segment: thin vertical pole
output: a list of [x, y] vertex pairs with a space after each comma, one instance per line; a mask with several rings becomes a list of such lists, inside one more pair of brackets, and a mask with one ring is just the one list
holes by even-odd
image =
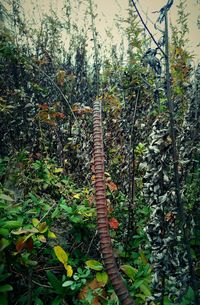
[[165, 49], [166, 71], [166, 90], [167, 104], [169, 113], [170, 121], [170, 133], [172, 141], [172, 153], [174, 173], [174, 179], [176, 198], [177, 208], [179, 215], [179, 220], [180, 228], [182, 232], [182, 240], [186, 250], [188, 262], [191, 285], [195, 295], [195, 305], [199, 305], [197, 287], [193, 265], [193, 263], [190, 246], [189, 240], [187, 232], [187, 228], [185, 228], [186, 221], [184, 209], [183, 204], [180, 193], [180, 182], [178, 170], [178, 166], [179, 160], [176, 142], [175, 122], [174, 115], [174, 105], [172, 100], [171, 91], [170, 63], [169, 58], [169, 46], [168, 23], [168, 14], [166, 10], [165, 15]]

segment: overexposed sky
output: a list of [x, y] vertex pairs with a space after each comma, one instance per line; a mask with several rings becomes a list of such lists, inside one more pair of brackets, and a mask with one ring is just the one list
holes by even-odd
[[[105, 29], [108, 29], [112, 27], [112, 31], [114, 38], [114, 42], [120, 41], [119, 32], [115, 25], [116, 14], [117, 14], [123, 17], [127, 17], [128, 0], [93, 0], [93, 4], [97, 3], [98, 9], [94, 11], [97, 12], [98, 16], [96, 19], [96, 23], [97, 29], [103, 40], [105, 36]], [[197, 19], [200, 14], [200, 4], [198, 5], [196, 0], [187, 0], [187, 12], [190, 14], [188, 18], [189, 26], [190, 30], [189, 39], [189, 50], [194, 52], [196, 62], [200, 60], [200, 47], [197, 48], [197, 46], [200, 42], [200, 31], [197, 26]], [[63, 3], [69, 0], [20, 0], [25, 10], [26, 15], [30, 17], [34, 17], [35, 20], [40, 19], [43, 13], [49, 13], [50, 8], [51, 4], [56, 11], [57, 9], [58, 16], [62, 16], [62, 11]], [[147, 22], [148, 27], [152, 31], [155, 36], [155, 38], [159, 38], [159, 33], [157, 33], [150, 21], [145, 18], [147, 13], [148, 18], [155, 22], [159, 14], [153, 13], [155, 11], [159, 11], [167, 2], [167, 0], [139, 0], [135, 1], [140, 12], [142, 16]], [[179, 2], [179, 0], [174, 0], [174, 3], [170, 11], [170, 19], [174, 25], [176, 24], [177, 12], [176, 6]], [[71, 3], [76, 6], [81, 2], [80, 10], [84, 10], [88, 4], [87, 0], [71, 0]], [[33, 12], [33, 7], [37, 8]], [[80, 13], [79, 19], [81, 19], [81, 11]]]

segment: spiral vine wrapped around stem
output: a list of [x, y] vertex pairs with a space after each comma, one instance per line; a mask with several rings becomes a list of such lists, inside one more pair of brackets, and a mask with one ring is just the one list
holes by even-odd
[[100, 237], [101, 253], [102, 253], [105, 266], [107, 272], [114, 289], [122, 305], [134, 305], [133, 299], [131, 298], [119, 272], [113, 253], [110, 235], [109, 232], [108, 219], [107, 215], [106, 194], [104, 174], [104, 161], [103, 138], [102, 133], [101, 110], [101, 101], [98, 99], [94, 101], [93, 108], [93, 128], [94, 150], [94, 160], [95, 180], [96, 202], [97, 216], [98, 230]]

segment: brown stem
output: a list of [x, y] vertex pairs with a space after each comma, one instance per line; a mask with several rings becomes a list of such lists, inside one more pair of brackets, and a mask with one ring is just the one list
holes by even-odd
[[94, 161], [95, 179], [96, 201], [97, 216], [98, 230], [100, 237], [101, 253], [102, 253], [105, 266], [107, 272], [114, 289], [122, 305], [134, 305], [133, 299], [131, 298], [119, 272], [113, 253], [109, 232], [107, 212], [106, 197], [106, 193], [104, 175], [104, 152], [103, 147], [102, 126], [101, 121], [100, 100], [97, 99], [94, 103], [93, 108], [93, 127], [94, 149]]

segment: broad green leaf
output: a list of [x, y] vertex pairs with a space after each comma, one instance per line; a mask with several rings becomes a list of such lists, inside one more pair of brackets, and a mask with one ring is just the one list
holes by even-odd
[[44, 305], [43, 301], [37, 297], [34, 299], [35, 304], [38, 305]]
[[63, 297], [61, 296], [57, 296], [53, 301], [51, 304], [52, 305], [61, 305], [63, 302]]
[[171, 305], [171, 303], [166, 295], [164, 298], [164, 305]]
[[0, 251], [2, 251], [7, 247], [9, 246], [10, 242], [10, 241], [4, 238], [1, 238], [0, 243]]
[[5, 194], [4, 194], [0, 194], [0, 199], [11, 202], [15, 200], [10, 196]]
[[68, 260], [68, 254], [63, 250], [65, 249], [61, 249], [63, 248], [59, 246], [55, 246], [54, 249], [54, 251], [59, 261], [63, 264], [67, 264]]
[[0, 286], [0, 292], [6, 292], [14, 290], [13, 289], [13, 287], [11, 285], [7, 284]]
[[9, 220], [11, 221], [6, 221], [3, 226], [5, 228], [9, 229], [13, 229], [18, 228], [22, 226], [22, 221], [16, 220]]
[[67, 212], [67, 213], [71, 214], [72, 212], [72, 208], [66, 205], [63, 205], [62, 203], [61, 208]]
[[4, 228], [0, 228], [0, 235], [5, 236], [3, 237], [7, 237], [9, 234], [9, 230]]
[[95, 260], [88, 260], [87, 262], [86, 260], [86, 265], [90, 268], [97, 271], [101, 271], [103, 269], [103, 265], [99, 262]]
[[135, 280], [135, 277], [138, 271], [137, 269], [129, 265], [122, 265], [120, 268], [130, 279]]
[[52, 218], [56, 218], [59, 214], [60, 210], [59, 212], [59, 207], [57, 206], [53, 212], [51, 216]]
[[63, 290], [62, 286], [62, 282], [50, 271], [47, 271], [47, 276], [49, 281], [51, 285], [57, 293], [62, 294]]
[[100, 282], [102, 282], [105, 286], [107, 284], [108, 280], [108, 274], [105, 272], [97, 272], [96, 277], [97, 281]]
[[133, 284], [134, 288], [138, 289], [136, 288], [138, 288], [142, 289], [141, 288], [142, 283], [143, 285], [144, 279], [140, 280], [137, 280], [134, 284], [134, 286]]
[[0, 277], [0, 282], [2, 282], [6, 280], [11, 274], [12, 273], [3, 273], [5, 274], [1, 274]]
[[[134, 295], [137, 296], [135, 297], [142, 299], [144, 302], [145, 304], [146, 296], [143, 294], [139, 293]], [[151, 305], [153, 305], [152, 302]]]
[[147, 286], [143, 284], [141, 284], [140, 287], [141, 292], [143, 292], [143, 293], [146, 297], [151, 296], [151, 292]]
[[70, 220], [75, 223], [79, 223], [81, 220], [82, 219], [78, 216], [72, 216], [71, 215]]
[[8, 298], [6, 293], [1, 293], [0, 296], [0, 304], [3, 305], [8, 305]]

